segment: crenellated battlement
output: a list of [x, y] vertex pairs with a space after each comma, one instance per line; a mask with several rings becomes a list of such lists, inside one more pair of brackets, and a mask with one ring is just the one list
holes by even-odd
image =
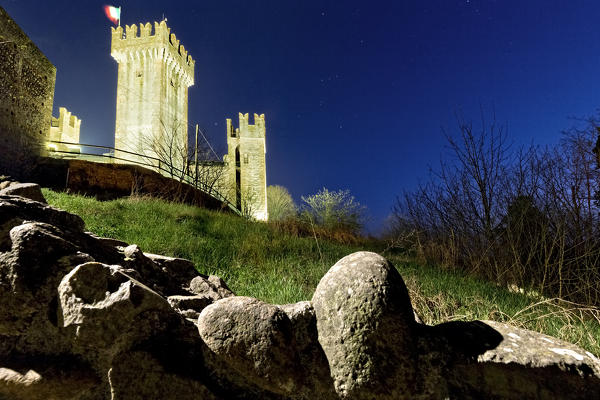
[[[81, 120], [64, 107], [59, 107], [59, 117], [52, 117], [49, 129], [49, 140], [54, 141], [62, 142], [79, 143]], [[58, 145], [58, 149], [65, 149], [68, 147], [64, 145]]]
[[226, 126], [227, 136], [233, 138], [237, 137], [260, 138], [265, 138], [265, 114], [258, 114], [254, 113], [254, 123], [253, 125], [249, 123], [249, 113], [239, 113], [239, 128], [234, 127], [231, 119], [226, 119]]
[[146, 58], [161, 58], [167, 61], [168, 64], [173, 64], [176, 71], [182, 74], [186, 83], [190, 86], [194, 84], [194, 71], [195, 61], [176, 37], [175, 33], [172, 33], [164, 20], [163, 21], [154, 23], [154, 30], [151, 23], [139, 24], [126, 25], [124, 30], [121, 26], [115, 28], [111, 27], [111, 54], [116, 61], [120, 63], [135, 59]]

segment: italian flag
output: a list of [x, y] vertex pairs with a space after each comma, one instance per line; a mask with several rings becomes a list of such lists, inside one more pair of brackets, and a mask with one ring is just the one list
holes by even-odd
[[105, 5], [104, 8], [105, 13], [108, 18], [115, 24], [119, 24], [120, 22], [120, 16], [121, 8], [107, 5]]

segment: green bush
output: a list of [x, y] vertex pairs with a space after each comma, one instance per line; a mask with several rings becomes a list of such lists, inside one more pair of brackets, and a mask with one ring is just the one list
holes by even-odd
[[290, 193], [285, 187], [277, 185], [271, 185], [267, 187], [267, 204], [269, 215], [269, 221], [283, 221], [291, 218], [295, 218], [297, 214], [297, 208]]
[[310, 196], [302, 197], [305, 205], [301, 214], [301, 219], [307, 222], [324, 228], [331, 231], [339, 231], [348, 232], [352, 234], [358, 234], [362, 227], [364, 222], [364, 215], [365, 207], [359, 204], [348, 190], [330, 191], [324, 188], [315, 194]]

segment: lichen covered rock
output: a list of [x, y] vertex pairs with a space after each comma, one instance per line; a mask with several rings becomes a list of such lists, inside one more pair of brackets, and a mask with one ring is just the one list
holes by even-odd
[[336, 263], [321, 280], [316, 289], [312, 300], [316, 316], [319, 341], [327, 357], [336, 391], [341, 398], [356, 399], [387, 399], [410, 398], [416, 387], [416, 347], [414, 341], [414, 331], [415, 323], [411, 304], [405, 284], [396, 269], [384, 258], [371, 252], [358, 252], [345, 257]]

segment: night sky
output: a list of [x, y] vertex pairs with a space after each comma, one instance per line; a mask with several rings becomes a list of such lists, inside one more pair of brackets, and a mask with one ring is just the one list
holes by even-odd
[[[508, 127], [508, 135], [516, 146], [533, 142], [541, 145], [557, 143], [561, 131], [575, 124], [571, 118], [592, 115], [600, 105], [600, 1], [473, 1], [323, 1], [309, 0], [129, 1], [111, 3], [122, 8], [122, 25], [166, 19], [169, 26], [196, 61], [195, 84], [189, 91], [189, 122], [203, 127], [220, 155], [225, 151], [225, 118], [237, 119], [238, 112], [265, 113], [267, 128], [267, 183], [286, 186], [299, 203], [301, 195], [311, 194], [326, 186], [329, 190], [348, 189], [369, 210], [371, 232], [377, 232], [399, 194], [427, 179], [430, 166], [435, 168], [447, 150], [442, 128], [457, 135], [455, 113], [460, 111], [467, 120], [480, 121], [480, 106]], [[58, 69], [54, 102], [54, 116], [63, 105], [82, 119], [81, 142], [113, 146], [117, 65], [110, 55], [110, 22], [101, 10], [106, 1], [59, 1], [1, 0], [1, 4]]]

